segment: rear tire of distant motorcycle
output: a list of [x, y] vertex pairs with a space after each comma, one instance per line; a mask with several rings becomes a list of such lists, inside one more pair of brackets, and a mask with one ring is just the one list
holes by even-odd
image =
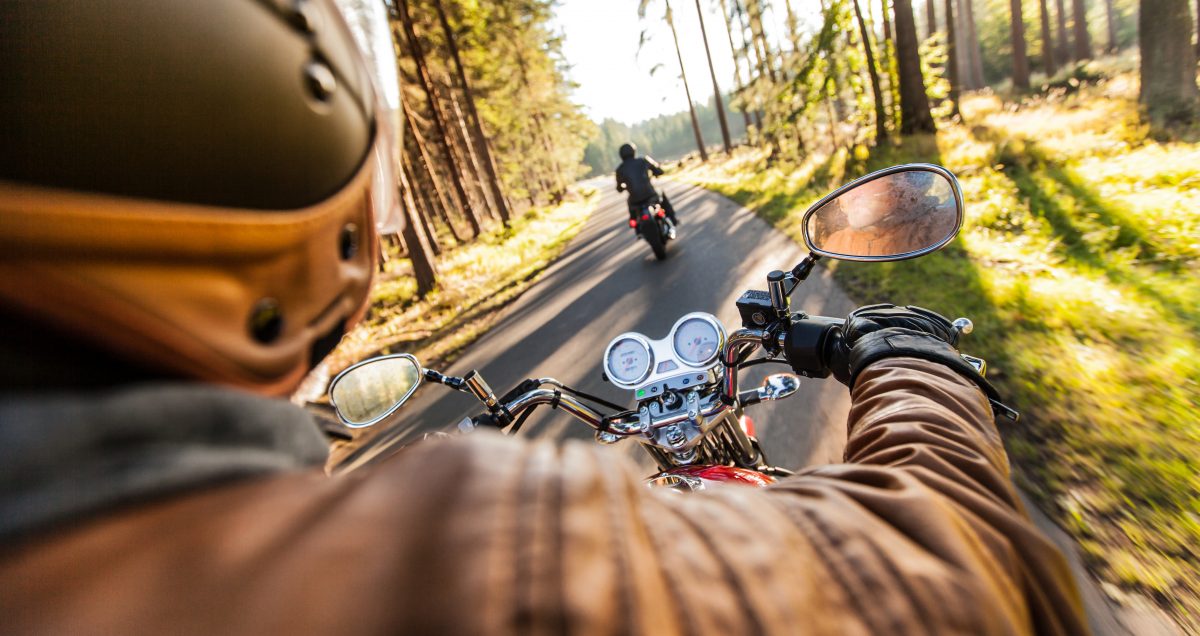
[[667, 257], [666, 245], [661, 231], [656, 224], [652, 224], [648, 229], [649, 231], [644, 232], [644, 237], [658, 260], [665, 260]]

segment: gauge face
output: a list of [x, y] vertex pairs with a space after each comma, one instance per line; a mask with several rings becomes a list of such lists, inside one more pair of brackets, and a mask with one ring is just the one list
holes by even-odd
[[707, 320], [700, 318], [691, 318], [680, 324], [675, 333], [673, 343], [675, 353], [685, 362], [692, 365], [699, 366], [707, 363], [715, 356], [720, 345], [720, 335], [714, 325]]
[[637, 339], [625, 336], [610, 346], [606, 364], [608, 371], [613, 379], [624, 384], [631, 384], [642, 380], [649, 372], [651, 361], [651, 352], [645, 343]]

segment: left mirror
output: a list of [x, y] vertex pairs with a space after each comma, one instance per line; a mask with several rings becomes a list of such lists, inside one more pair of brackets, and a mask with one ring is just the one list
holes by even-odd
[[348, 368], [337, 376], [331, 384], [329, 391], [330, 400], [340, 418], [348, 427], [357, 428], [371, 426], [395, 412], [413, 393], [419, 384], [422, 375], [421, 368], [416, 358], [408, 354], [400, 354], [366, 360]]

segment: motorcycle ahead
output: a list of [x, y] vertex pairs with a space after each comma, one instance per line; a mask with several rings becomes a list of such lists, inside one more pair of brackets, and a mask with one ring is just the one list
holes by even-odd
[[665, 210], [659, 202], [652, 202], [642, 206], [638, 212], [635, 219], [630, 219], [630, 226], [636, 229], [639, 236], [648, 243], [658, 260], [665, 260], [667, 256], [667, 242], [676, 238], [676, 230], [674, 225], [668, 217]]
[[[889, 168], [858, 179], [821, 199], [803, 215], [803, 234], [810, 253], [789, 271], [769, 272], [766, 291], [748, 290], [737, 300], [742, 326], [730, 334], [715, 316], [697, 311], [680, 317], [666, 336], [656, 340], [634, 331], [616, 336], [603, 352], [602, 365], [606, 379], [631, 394], [631, 406], [618, 405], [571, 388], [552, 378], [530, 378], [498, 397], [476, 370], [455, 378], [421, 366], [412, 355], [400, 354], [367, 360], [344, 370], [330, 385], [329, 396], [343, 423], [353, 428], [373, 426], [389, 418], [408, 400], [423, 380], [468, 393], [482, 403], [482, 412], [459, 423], [460, 432], [491, 427], [515, 435], [535, 408], [546, 405], [560, 409], [593, 429], [596, 441], [610, 445], [630, 438], [640, 443], [659, 468], [648, 480], [649, 484], [684, 490], [701, 490], [714, 481], [764, 485], [792, 472], [770, 464], [745, 410], [763, 402], [788, 398], [797, 392], [802, 377], [828, 378], [831, 353], [840, 337], [843, 320], [791, 311], [789, 298], [822, 257], [859, 261], [894, 261], [922, 256], [941, 248], [956, 235], [963, 221], [962, 195], [955, 177], [940, 165], [912, 164]], [[764, 363], [787, 364], [793, 373], [770, 374], [758, 389], [741, 390], [739, 370]], [[970, 333], [971, 321], [961, 318], [953, 323], [960, 333]], [[984, 361], [964, 355], [982, 374]], [[650, 215], [653, 220], [651, 234], [661, 216]]]

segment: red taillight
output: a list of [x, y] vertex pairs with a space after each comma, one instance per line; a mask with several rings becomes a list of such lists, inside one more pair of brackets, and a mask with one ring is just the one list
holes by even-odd
[[650, 218], [651, 217], [647, 214], [643, 214], [641, 218], [644, 220], [649, 220]]
[[664, 210], [659, 208], [656, 212], [656, 216], [659, 218], [664, 218], [666, 214]]
[[629, 226], [632, 228], [636, 228], [637, 224], [636, 220], [630, 219], [629, 222]]

